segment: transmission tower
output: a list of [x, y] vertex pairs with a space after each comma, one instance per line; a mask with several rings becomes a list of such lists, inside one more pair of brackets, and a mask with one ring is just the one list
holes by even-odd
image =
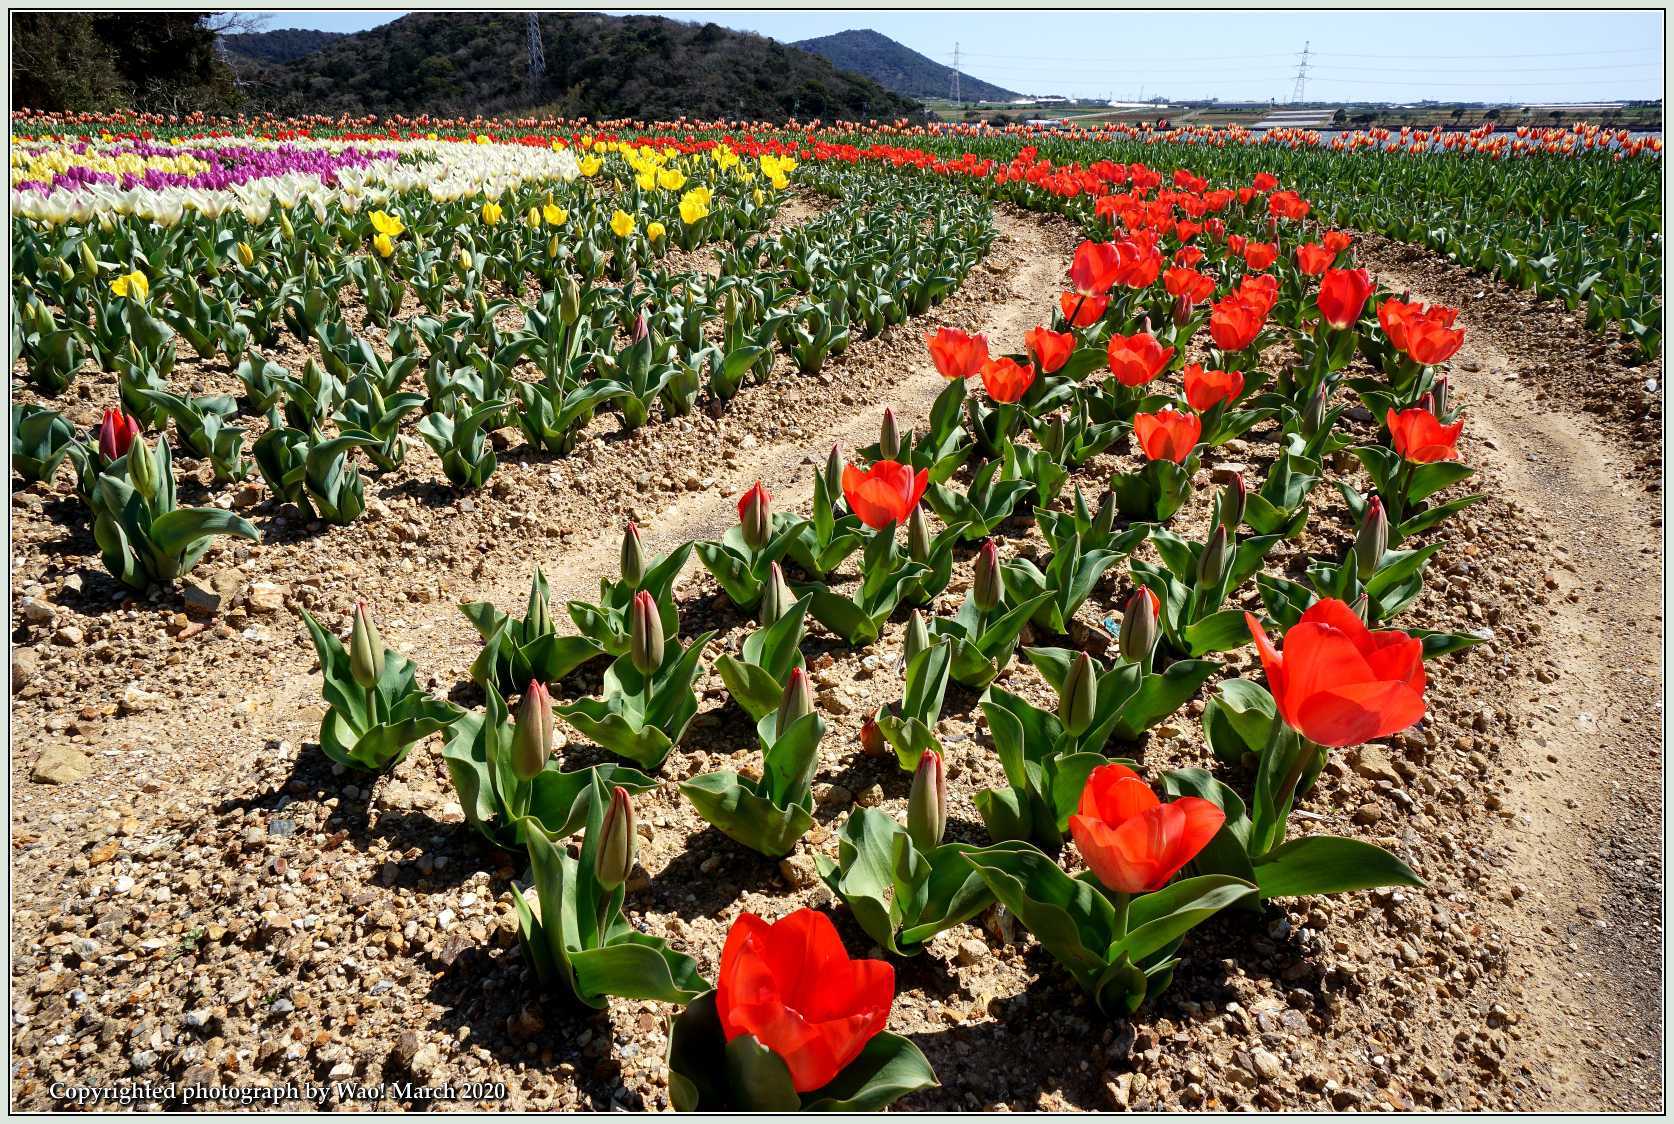
[[1301, 53], [1291, 100], [1293, 104], [1303, 102], [1305, 95], [1305, 87], [1310, 54], [1310, 45], [1306, 40], [1303, 53]]
[[960, 45], [956, 42], [953, 54], [953, 67], [951, 76], [952, 86], [952, 95], [957, 108], [962, 108], [962, 103], [960, 85]]
[[538, 14], [531, 10], [527, 15], [528, 62], [528, 80], [531, 93], [537, 92], [545, 75], [546, 67]]

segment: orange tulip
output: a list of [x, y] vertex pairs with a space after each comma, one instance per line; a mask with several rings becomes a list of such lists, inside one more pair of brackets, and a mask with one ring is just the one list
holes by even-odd
[[1214, 295], [1215, 287], [1214, 279], [1193, 269], [1180, 266], [1164, 271], [1163, 276], [1165, 290], [1172, 296], [1185, 299], [1192, 305], [1200, 304]]
[[1148, 460], [1165, 460], [1181, 464], [1190, 456], [1201, 435], [1201, 421], [1196, 414], [1165, 408], [1153, 413], [1137, 413], [1133, 421], [1134, 432]]
[[1064, 319], [1074, 327], [1080, 328], [1093, 324], [1102, 318], [1108, 306], [1109, 298], [1104, 296], [1085, 296], [1072, 292], [1063, 292], [1060, 297], [1060, 306]]
[[1183, 372], [1184, 387], [1187, 400], [1192, 408], [1202, 414], [1221, 402], [1234, 402], [1243, 392], [1246, 381], [1240, 371], [1205, 370], [1200, 364], [1189, 364]]
[[1016, 403], [1034, 382], [1036, 373], [1033, 365], [1021, 365], [1007, 356], [988, 360], [981, 370], [982, 381], [989, 396], [994, 402], [1007, 404]]
[[1464, 423], [1462, 418], [1449, 425], [1444, 425], [1428, 410], [1421, 407], [1414, 407], [1399, 412], [1389, 409], [1386, 419], [1395, 451], [1409, 463], [1422, 464], [1445, 460], [1459, 460], [1456, 444]]
[[1324, 321], [1334, 329], [1346, 329], [1358, 321], [1374, 288], [1370, 274], [1364, 269], [1345, 270], [1328, 269], [1322, 278], [1316, 300]]
[[1156, 338], [1146, 330], [1129, 336], [1113, 334], [1107, 347], [1107, 358], [1110, 369], [1121, 384], [1128, 387], [1138, 387], [1151, 381], [1165, 369], [1175, 352], [1173, 347], [1164, 348]]
[[1264, 325], [1266, 313], [1236, 293], [1211, 305], [1210, 332], [1216, 346], [1223, 351], [1234, 352], [1243, 350], [1251, 345]]
[[1259, 272], [1268, 268], [1277, 260], [1278, 248], [1275, 243], [1249, 243], [1244, 252], [1244, 257], [1246, 264], [1250, 270]]
[[1339, 747], [1359, 744], [1404, 730], [1423, 717], [1425, 678], [1421, 640], [1398, 630], [1371, 632], [1348, 605], [1337, 599], [1324, 599], [1309, 607], [1285, 635], [1283, 652], [1275, 650], [1255, 615], [1246, 613], [1246, 622], [1256, 643], [1280, 717], [1303, 736], [1319, 745]]
[[1077, 247], [1069, 272], [1071, 282], [1078, 294], [1092, 296], [1106, 293], [1115, 282], [1121, 265], [1119, 251], [1114, 243], [1084, 241]]
[[944, 327], [926, 337], [928, 349], [938, 371], [947, 379], [962, 379], [978, 373], [988, 358], [988, 341], [983, 334], [969, 334], [957, 328]]
[[1075, 348], [1076, 339], [1073, 333], [1066, 332], [1062, 333], [1054, 332], [1044, 326], [1037, 326], [1025, 334], [1026, 349], [1043, 374], [1051, 374], [1061, 369], [1068, 360]]
[[1223, 810], [1203, 797], [1182, 797], [1166, 804], [1126, 765], [1113, 763], [1096, 768], [1089, 774], [1075, 814], [1069, 818], [1069, 829], [1079, 851], [1099, 881], [1111, 889], [1127, 895], [1158, 891], [1212, 840], [1226, 820]]
[[1298, 247], [1295, 253], [1298, 269], [1303, 273], [1310, 276], [1319, 276], [1334, 262], [1335, 255], [1325, 247], [1317, 243], [1307, 243]]
[[841, 476], [841, 487], [849, 507], [866, 526], [875, 529], [882, 529], [907, 520], [921, 499], [928, 483], [928, 469], [921, 469], [915, 474], [911, 468], [892, 460], [880, 460], [863, 470], [853, 465], [845, 465]]

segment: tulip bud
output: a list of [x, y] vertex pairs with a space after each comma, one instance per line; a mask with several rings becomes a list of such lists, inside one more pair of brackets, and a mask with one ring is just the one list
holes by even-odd
[[1436, 417], [1445, 423], [1448, 417], [1450, 408], [1450, 382], [1447, 375], [1440, 375], [1434, 380], [1433, 389], [1433, 411]]
[[557, 235], [549, 236], [547, 247], [547, 256], [549, 260], [554, 260], [558, 257], [560, 249], [560, 242]]
[[1052, 417], [1048, 422], [1040, 438], [1042, 449], [1054, 458], [1061, 456], [1066, 444], [1066, 429], [1064, 420], [1061, 414]]
[[238, 241], [235, 247], [238, 259], [245, 268], [252, 267], [256, 258], [253, 249], [246, 241]]
[[1243, 519], [1247, 503], [1247, 488], [1242, 474], [1234, 474], [1231, 480], [1216, 498], [1216, 522], [1230, 533], [1235, 534]]
[[532, 583], [526, 609], [524, 629], [526, 637], [543, 636], [553, 631], [548, 602], [537, 583]]
[[865, 718], [859, 736], [863, 755], [876, 758], [886, 756], [889, 751], [877, 720], [883, 713], [881, 708]]
[[1301, 430], [1305, 437], [1313, 438], [1325, 424], [1326, 404], [1326, 392], [1322, 385], [1309, 400], [1301, 420]]
[[1157, 618], [1154, 596], [1148, 589], [1140, 588], [1135, 591], [1125, 605], [1118, 638], [1118, 648], [1123, 660], [1144, 664], [1150, 657], [1158, 638]]
[[1004, 596], [1004, 586], [996, 545], [991, 538], [985, 539], [977, 555], [972, 590], [972, 597], [977, 609], [985, 614], [997, 608]]
[[612, 791], [610, 801], [600, 828], [600, 839], [595, 853], [594, 876], [601, 889], [610, 894], [625, 882], [634, 864], [637, 841], [635, 815], [629, 793], [622, 786], [615, 786]]
[[895, 418], [892, 409], [886, 407], [881, 424], [879, 445], [880, 453], [880, 459], [889, 460], [894, 460], [898, 457], [900, 449], [900, 442]]
[[827, 494], [834, 502], [843, 495], [841, 484], [844, 464], [840, 446], [834, 443], [829, 453], [825, 468], [825, 482]]
[[558, 282], [560, 320], [567, 326], [573, 325], [580, 317], [581, 292], [578, 284], [574, 277], [567, 274]]
[[643, 578], [645, 567], [645, 556], [643, 546], [636, 524], [630, 520], [626, 525], [621, 546], [620, 558], [621, 578], [624, 583], [637, 588]]
[[641, 309], [637, 314], [633, 327], [632, 336], [632, 342], [637, 343], [647, 338], [649, 334], [649, 321], [645, 310]]
[[80, 262], [82, 271], [88, 279], [96, 278], [98, 271], [98, 265], [96, 257], [88, 242], [84, 240], [79, 245]]
[[759, 481], [747, 491], [738, 504], [738, 510], [744, 541], [753, 550], [758, 550], [765, 546], [771, 535], [770, 495]]
[[350, 648], [350, 667], [353, 678], [364, 689], [371, 689], [381, 677], [384, 667], [384, 646], [364, 601], [357, 601], [353, 614]]
[[1228, 556], [1228, 535], [1226, 523], [1221, 523], [1215, 527], [1208, 543], [1199, 556], [1196, 579], [1200, 587], [1213, 586], [1224, 578], [1230, 560]]
[[529, 781], [541, 773], [553, 749], [554, 721], [550, 694], [545, 685], [533, 680], [528, 686], [519, 704], [513, 741], [512, 758], [513, 773], [522, 781]]
[[1095, 534], [1104, 535], [1110, 534], [1113, 530], [1116, 516], [1116, 498], [1113, 491], [1107, 491], [1102, 500], [1093, 520], [1091, 529]]
[[295, 232], [293, 227], [289, 220], [285, 209], [282, 206], [277, 213], [277, 219], [279, 227], [283, 236], [287, 241], [294, 240], [295, 236]]
[[1060, 693], [1059, 717], [1065, 729], [1074, 736], [1080, 736], [1092, 725], [1097, 705], [1097, 672], [1087, 652], [1080, 652], [1074, 661]]
[[1182, 326], [1190, 319], [1192, 306], [1185, 294], [1175, 298], [1171, 307], [1171, 320], [1177, 326]]
[[794, 667], [789, 672], [776, 716], [775, 736], [782, 736], [792, 723], [814, 711], [813, 699], [807, 676], [802, 668]]
[[1379, 497], [1374, 495], [1369, 500], [1358, 529], [1354, 546], [1358, 577], [1362, 581], [1369, 579], [1377, 570], [1388, 548], [1389, 526], [1387, 515]]
[[663, 660], [665, 641], [659, 608], [649, 592], [642, 590], [635, 594], [630, 611], [630, 656], [633, 666], [644, 676], [648, 677], [660, 667]]
[[784, 577], [780, 564], [776, 561], [770, 564], [770, 571], [768, 579], [764, 586], [759, 615], [761, 627], [765, 628], [775, 624], [795, 603], [795, 598]]
[[941, 756], [935, 749], [925, 749], [921, 754], [910, 791], [907, 819], [908, 832], [913, 844], [919, 851], [927, 853], [938, 847], [945, 832], [947, 817], [947, 803], [944, 768]]
[[[152, 452], [142, 433], [136, 432], [128, 449], [127, 458], [128, 479], [138, 494], [148, 501], [156, 496], [160, 484], [159, 473]], [[167, 437], [160, 437], [160, 442]]]
[[925, 564], [929, 563], [931, 542], [929, 531], [924, 519], [921, 506], [915, 506], [908, 522], [908, 542], [909, 556], [912, 561]]
[[921, 612], [914, 609], [903, 642], [903, 661], [909, 663], [921, 651], [929, 646], [930, 638], [926, 622]]

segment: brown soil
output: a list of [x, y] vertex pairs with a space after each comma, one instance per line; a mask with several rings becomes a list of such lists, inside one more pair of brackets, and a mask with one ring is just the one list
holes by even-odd
[[[422, 682], [474, 706], [467, 670], [479, 643], [454, 603], [481, 598], [520, 608], [533, 564], [543, 565], [556, 600], [591, 595], [615, 565], [619, 522], [637, 518], [652, 550], [723, 532], [740, 491], [761, 478], [781, 510], [805, 509], [828, 446], [870, 443], [885, 403], [911, 425], [943, 386], [922, 349], [922, 331], [942, 322], [985, 330], [1006, 351], [1050, 309], [1075, 236], [1059, 221], [1002, 210], [994, 253], [943, 308], [850, 350], [813, 378], [781, 370], [714, 417], [702, 413], [618, 437], [605, 426], [567, 460], [508, 453], [485, 493], [456, 498], [423, 446], [397, 472], [368, 480], [369, 515], [349, 528], [313, 528], [260, 504], [264, 543], [216, 550], [194, 576], [235, 592], [218, 617], [187, 617], [177, 592], [134, 604], [103, 573], [75, 498], [38, 488], [14, 495], [14, 640], [29, 675], [13, 695], [13, 1105], [63, 1107], [52, 1082], [503, 1081], [511, 1108], [664, 1108], [665, 1006], [617, 1000], [597, 1014], [537, 993], [517, 950], [508, 889], [524, 862], [483, 845], [462, 819], [433, 738], [386, 779], [343, 775], [318, 752], [319, 676], [295, 607], [339, 624], [356, 595], [375, 606], [387, 641], [417, 661]], [[926, 955], [897, 963], [898, 995], [890, 1026], [926, 1051], [943, 1084], [902, 1109], [1655, 1107], [1658, 883], [1654, 557], [1643, 492], [1581, 456], [1591, 419], [1523, 415], [1522, 384], [1495, 375], [1522, 354], [1465, 311], [1473, 340], [1455, 375], [1470, 418], [1464, 449], [1490, 499], [1453, 520], [1411, 621], [1458, 631], [1492, 629], [1492, 642], [1431, 666], [1430, 716], [1388, 745], [1336, 756], [1292, 829], [1354, 835], [1394, 849], [1427, 879], [1425, 889], [1296, 901], [1258, 917], [1218, 918], [1191, 936], [1174, 986], [1130, 1023], [1102, 1019], [1046, 953], [995, 918], [939, 936]], [[634, 922], [695, 956], [711, 979], [726, 928], [742, 908], [774, 918], [802, 904], [831, 910], [852, 951], [880, 955], [811, 873], [852, 802], [903, 814], [908, 777], [855, 751], [862, 715], [898, 695], [899, 621], [874, 648], [851, 652], [815, 627], [806, 646], [826, 720], [816, 826], [784, 865], [739, 848], [697, 819], [671, 782], [759, 758], [750, 729], [712, 672], [699, 676], [704, 710], [640, 807], [644, 838], [627, 905]], [[972, 693], [951, 687], [944, 715], [954, 838], [983, 841], [971, 795], [1002, 777]], [[716, 648], [737, 644], [750, 628], [695, 562], [678, 588], [684, 633], [722, 629]], [[1309, 555], [1337, 555], [1352, 531], [1340, 496], [1325, 482], [1307, 535], [1269, 557], [1293, 578]], [[1197, 702], [1132, 749], [1147, 772], [1207, 762]], [[1077, 617], [1089, 644], [1129, 589], [1118, 565]], [[38, 758], [69, 749], [91, 770], [72, 785], [33, 784]], [[1272, 453], [1268, 431], [1221, 451], [1258, 474]], [[1134, 458], [1105, 454], [1075, 478], [1091, 495]], [[1176, 530], [1200, 537], [1209, 511], [1208, 472]], [[1002, 681], [1045, 706], [1051, 691], [1022, 661]], [[1006, 554], [1041, 550], [1038, 532], [1006, 527]], [[940, 612], [956, 606], [970, 580], [966, 551]], [[1227, 674], [1260, 674], [1249, 649], [1227, 656]], [[565, 768], [597, 761], [596, 750], [570, 744]], [[598, 689], [596, 668], [566, 685], [572, 694]], [[1587, 1011], [1621, 1015], [1588, 1037]], [[1625, 518], [1582, 525], [1592, 504]], [[284, 609], [270, 609], [261, 582], [279, 585]]]

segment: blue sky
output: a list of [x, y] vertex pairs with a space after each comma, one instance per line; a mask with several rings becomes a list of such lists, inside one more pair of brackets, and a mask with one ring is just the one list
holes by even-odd
[[[1082, 12], [966, 10], [956, 12], [661, 10], [656, 14], [753, 31], [787, 42], [855, 28], [871, 28], [941, 62], [950, 62], [957, 41], [963, 72], [1020, 92], [1097, 96], [1289, 100], [1303, 43], [1311, 44], [1307, 97], [1322, 100], [1455, 100], [1538, 102], [1661, 97], [1663, 24], [1661, 12], [1424, 12], [1420, 11], [1304, 12]], [[268, 12], [265, 26], [357, 31], [394, 19], [404, 12]]]

